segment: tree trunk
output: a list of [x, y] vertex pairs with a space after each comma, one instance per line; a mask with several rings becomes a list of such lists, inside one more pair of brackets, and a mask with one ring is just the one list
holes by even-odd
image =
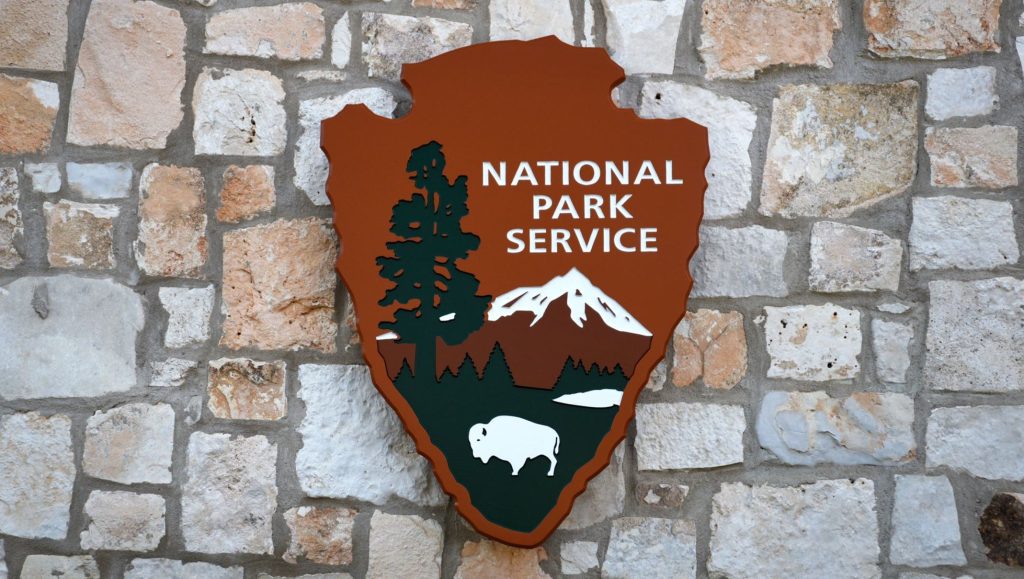
[[437, 347], [436, 343], [437, 339], [433, 336], [428, 339], [421, 341], [416, 344], [415, 359], [415, 368], [414, 375], [417, 381], [424, 381], [428, 379], [433, 382], [437, 382], [436, 373], [436, 355]]

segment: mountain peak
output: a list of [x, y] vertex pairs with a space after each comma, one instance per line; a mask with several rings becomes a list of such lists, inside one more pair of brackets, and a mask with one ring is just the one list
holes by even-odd
[[573, 267], [564, 274], [553, 278], [542, 286], [517, 288], [494, 299], [487, 314], [488, 321], [494, 321], [518, 312], [529, 312], [535, 314], [531, 326], [536, 324], [544, 315], [549, 305], [564, 296], [568, 304], [572, 321], [579, 327], [583, 327], [587, 319], [587, 311], [588, 307], [597, 313], [606, 325], [616, 330], [643, 336], [652, 336], [650, 332], [617, 302], [592, 283], [582, 272]]

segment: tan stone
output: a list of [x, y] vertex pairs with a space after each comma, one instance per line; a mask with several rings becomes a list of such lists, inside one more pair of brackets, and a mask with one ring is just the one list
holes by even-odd
[[898, 290], [903, 247], [900, 240], [887, 236], [881, 231], [834, 222], [822, 221], [814, 224], [811, 230], [810, 263], [808, 279], [808, 287], [814, 291], [828, 293], [859, 291]]
[[904, 192], [913, 181], [916, 169], [918, 84], [912, 80], [894, 84], [878, 85], [809, 85], [783, 86], [773, 104], [770, 136], [762, 187], [760, 213], [785, 217], [842, 217]]
[[689, 385], [703, 375], [705, 385], [711, 388], [728, 389], [740, 382], [747, 370], [747, 349], [742, 314], [738, 312], [721, 312], [704, 308], [694, 312], [688, 312], [674, 332], [673, 342], [675, 351], [672, 378], [674, 384], [681, 387]]
[[14, 77], [0, 74], [0, 154], [42, 153], [48, 150], [59, 105], [59, 90], [55, 83], [32, 79]]
[[91, 3], [76, 68], [72, 92], [67, 141], [79, 145], [105, 145], [138, 149], [160, 149], [166, 146], [168, 134], [179, 125], [183, 117], [181, 94], [185, 81], [184, 47], [186, 28], [178, 11], [149, 1], [119, 0], [95, 0]]
[[334, 352], [337, 327], [334, 317], [334, 293], [337, 279], [333, 268], [338, 249], [336, 236], [328, 220], [310, 218], [297, 220], [281, 220], [265, 225], [228, 232], [224, 236], [223, 308], [226, 314], [220, 345], [235, 349], [246, 347], [289, 350], [301, 348], [311, 348], [326, 352]]
[[292, 61], [316, 59], [321, 57], [326, 37], [323, 13], [321, 8], [311, 3], [288, 3], [271, 6], [241, 8], [219, 12], [211, 17], [206, 27], [206, 53], [273, 58]]
[[151, 164], [144, 169], [140, 181], [139, 234], [135, 247], [136, 259], [143, 272], [155, 276], [200, 278], [207, 258], [207, 249], [204, 181], [199, 169]]
[[518, 579], [539, 579], [550, 578], [539, 566], [540, 562], [547, 560], [548, 556], [544, 548], [520, 549], [484, 539], [478, 542], [469, 540], [464, 544], [461, 555], [461, 562], [455, 574], [455, 579], [488, 579], [498, 577], [514, 577]]
[[38, 70], [59, 71], [65, 70], [65, 56], [68, 31], [68, 10], [69, 0], [4, 0], [0, 5], [0, 23], [4, 23], [0, 28], [0, 67], [9, 67]]
[[429, 519], [424, 519], [416, 515], [395, 515], [376, 511], [371, 518], [369, 540], [369, 559], [365, 579], [388, 579], [400, 577], [404, 579], [438, 579], [441, 575], [442, 554], [444, 543], [444, 533], [439, 523]]
[[753, 78], [757, 72], [776, 65], [808, 65], [831, 68], [833, 64], [828, 54], [833, 45], [833, 33], [841, 28], [837, 0], [709, 0], [703, 3], [702, 37], [700, 51], [707, 68], [706, 77], [710, 79], [720, 78], [747, 79]]
[[246, 359], [228, 359], [210, 360], [208, 382], [209, 408], [215, 417], [229, 419], [260, 420], [277, 420], [285, 417], [287, 412], [287, 403], [285, 389], [285, 362], [263, 362]]
[[219, 221], [234, 223], [253, 218], [259, 214], [273, 209], [276, 201], [276, 193], [274, 180], [275, 174], [273, 166], [265, 165], [237, 166], [233, 164], [224, 171], [222, 188], [220, 194], [220, 206], [215, 214]]
[[412, 7], [449, 9], [465, 9], [467, 10], [475, 8], [477, 4], [477, 0], [412, 0]]
[[113, 250], [113, 225], [119, 214], [119, 206], [104, 204], [87, 204], [63, 200], [55, 204], [47, 202], [43, 204], [46, 217], [48, 246], [47, 255], [50, 265], [54, 267], [82, 267], [90, 269], [109, 269], [115, 266]]
[[1012, 126], [984, 126], [976, 128], [931, 128], [926, 132], [925, 143], [931, 165], [931, 184], [935, 186], [966, 188], [985, 188], [994, 189], [1017, 186], [1018, 182], [1017, 163], [1018, 145], [1018, 129]]
[[290, 509], [283, 515], [289, 528], [291, 537], [290, 546], [283, 556], [284, 560], [294, 564], [302, 557], [311, 562], [326, 565], [349, 565], [352, 561], [352, 532], [357, 511], [353, 509], [341, 508], [303, 506]]
[[927, 59], [941, 59], [976, 52], [1000, 52], [998, 40], [1000, 0], [866, 0], [863, 10], [864, 23], [868, 33], [868, 48], [877, 55], [890, 58], [907, 57]]

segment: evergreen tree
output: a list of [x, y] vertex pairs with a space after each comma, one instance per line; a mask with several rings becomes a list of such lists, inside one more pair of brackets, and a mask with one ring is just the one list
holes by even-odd
[[482, 326], [491, 296], [477, 294], [480, 282], [471, 274], [459, 269], [457, 262], [479, 247], [480, 238], [461, 229], [461, 220], [468, 212], [467, 176], [463, 175], [450, 182], [444, 173], [445, 159], [441, 144], [433, 141], [412, 150], [406, 169], [418, 191], [409, 199], [400, 200], [393, 208], [390, 231], [400, 239], [385, 244], [392, 255], [377, 258], [381, 276], [394, 283], [378, 303], [384, 307], [401, 304], [394, 314], [394, 319], [380, 323], [380, 328], [397, 333], [400, 343], [415, 344], [414, 374], [420, 381], [427, 377], [436, 380], [437, 337], [450, 345], [457, 345]]

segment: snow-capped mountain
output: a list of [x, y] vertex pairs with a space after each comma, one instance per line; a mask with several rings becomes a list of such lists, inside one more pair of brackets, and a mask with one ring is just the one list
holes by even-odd
[[568, 305], [571, 319], [576, 326], [583, 328], [586, 321], [588, 308], [597, 313], [605, 324], [615, 330], [649, 337], [653, 335], [623, 307], [591, 282], [585, 275], [574, 267], [563, 275], [555, 277], [542, 286], [530, 287], [521, 287], [498, 296], [493, 300], [487, 315], [488, 321], [495, 321], [519, 312], [531, 312], [534, 316], [531, 327], [537, 324], [544, 316], [549, 306], [564, 296]]

